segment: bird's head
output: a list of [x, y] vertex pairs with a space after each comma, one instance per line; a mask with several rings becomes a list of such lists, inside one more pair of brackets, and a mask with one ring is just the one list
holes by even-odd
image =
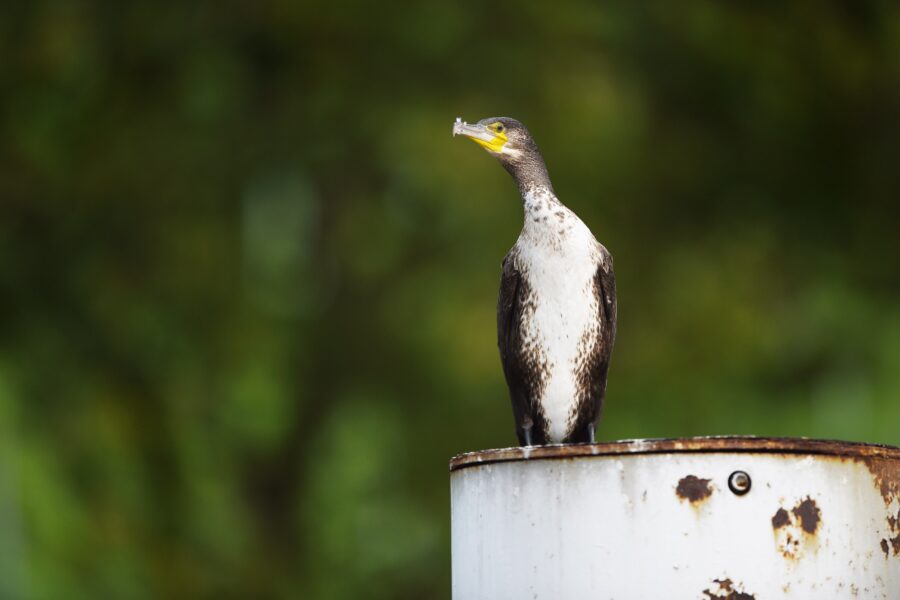
[[470, 125], [458, 118], [453, 127], [453, 136], [462, 135], [474, 141], [492, 155], [513, 175], [520, 187], [530, 184], [540, 184], [552, 189], [543, 159], [537, 146], [527, 128], [518, 120], [507, 117], [490, 117]]
[[454, 123], [453, 136], [462, 135], [472, 140], [502, 161], [516, 159], [531, 150], [537, 150], [529, 132], [521, 122], [508, 117], [490, 117], [473, 124], [469, 124], [459, 119]]

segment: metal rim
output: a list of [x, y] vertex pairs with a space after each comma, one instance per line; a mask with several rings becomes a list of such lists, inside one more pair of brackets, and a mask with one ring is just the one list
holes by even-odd
[[472, 466], [496, 463], [544, 459], [563, 459], [580, 457], [683, 453], [754, 453], [841, 456], [851, 458], [884, 458], [900, 460], [900, 448], [887, 445], [803, 438], [777, 438], [746, 436], [713, 436], [707, 437], [627, 440], [589, 444], [566, 444], [530, 447], [519, 447], [485, 450], [460, 454], [452, 458], [449, 466], [451, 472]]

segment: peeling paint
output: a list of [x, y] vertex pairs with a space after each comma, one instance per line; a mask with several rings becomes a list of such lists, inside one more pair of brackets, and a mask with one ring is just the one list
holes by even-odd
[[717, 579], [713, 580], [713, 589], [707, 589], [703, 590], [703, 594], [707, 597], [707, 600], [755, 600], [755, 596], [738, 588], [743, 586], [734, 584], [730, 579], [726, 578], [724, 579]]
[[787, 525], [790, 523], [790, 516], [788, 512], [783, 508], [779, 508], [778, 510], [772, 518], [771, 522], [772, 522], [773, 529], [778, 529]]
[[879, 490], [885, 502], [886, 506], [890, 506], [894, 500], [900, 499], [900, 462], [896, 459], [873, 457], [863, 457], [859, 459], [866, 465], [873, 477], [874, 484]]
[[[886, 518], [887, 530], [887, 537], [880, 540], [880, 546], [887, 559], [892, 556], [900, 558], [900, 461], [880, 458], [863, 458], [862, 460], [872, 475], [874, 485], [879, 491], [889, 512]], [[896, 516], [894, 516], [892, 510], [894, 506], [898, 506]]]
[[[886, 557], [891, 557], [891, 550], [894, 557], [900, 557], [900, 509], [899, 507], [896, 516], [889, 514], [887, 518], [888, 532], [888, 537], [881, 540], [880, 546]], [[900, 504], [900, 499], [897, 503]]]
[[676, 488], [676, 495], [683, 500], [687, 500], [693, 504], [700, 503], [712, 495], [712, 488], [710, 485], [711, 479], [702, 479], [692, 475], [688, 475], [680, 480]]
[[814, 501], [808, 496], [802, 502], [792, 509], [792, 513], [799, 519], [801, 527], [807, 534], [814, 535], [819, 525], [821, 518], [821, 512]]
[[792, 560], [799, 560], [809, 551], [818, 551], [819, 543], [815, 536], [822, 522], [821, 511], [815, 501], [809, 495], [806, 498], [801, 500], [789, 511], [782, 507], [778, 509], [771, 519], [772, 525], [775, 536], [776, 549], [786, 558]]

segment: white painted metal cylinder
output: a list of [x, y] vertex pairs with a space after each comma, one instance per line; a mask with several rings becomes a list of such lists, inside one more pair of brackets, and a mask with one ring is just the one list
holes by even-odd
[[900, 600], [900, 448], [810, 440], [749, 438], [693, 438], [494, 450], [462, 455], [451, 461], [452, 585], [454, 600], [631, 600], [664, 598], [709, 600], [834, 599], [856, 598]]

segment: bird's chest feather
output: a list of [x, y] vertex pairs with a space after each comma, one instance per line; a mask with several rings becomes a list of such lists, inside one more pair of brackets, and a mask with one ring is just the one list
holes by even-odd
[[530, 294], [525, 302], [529, 309], [524, 315], [520, 325], [525, 341], [541, 346], [550, 363], [557, 366], [570, 363], [585, 332], [596, 326], [598, 311], [597, 300], [593, 289], [596, 266], [588, 263], [575, 263], [554, 257], [537, 256], [529, 257], [524, 252], [523, 263], [527, 266], [521, 270]]
[[599, 259], [597, 244], [587, 227], [569, 210], [558, 205], [548, 207], [542, 211], [534, 211], [529, 225], [528, 220], [516, 245], [518, 267], [525, 281], [529, 296], [520, 326], [523, 339], [526, 344], [540, 347], [551, 369], [573, 368], [584, 336], [594, 331], [597, 326], [599, 312], [594, 287], [594, 279]]

